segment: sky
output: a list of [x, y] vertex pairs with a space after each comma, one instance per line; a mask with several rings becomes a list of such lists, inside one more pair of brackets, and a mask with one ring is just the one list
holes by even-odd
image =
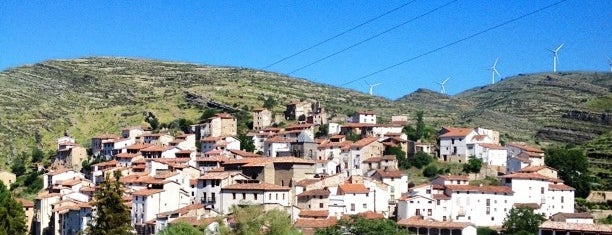
[[[559, 52], [558, 71], [611, 71], [607, 56], [612, 57], [612, 0], [567, 0], [557, 5], [508, 23], [503, 23], [555, 3], [560, 0], [439, 0], [381, 0], [253, 1], [39, 1], [21, 1], [5, 0], [0, 2], [0, 70], [55, 59], [70, 59], [93, 56], [119, 56], [204, 64], [262, 69], [312, 81], [367, 92], [370, 84], [382, 83], [373, 89], [374, 95], [395, 99], [421, 88], [439, 91], [441, 87], [435, 83], [451, 77], [446, 84], [447, 93], [452, 95], [471, 88], [491, 84], [490, 67], [498, 57], [497, 69], [503, 78], [520, 74], [552, 71], [552, 53], [547, 51], [565, 43]], [[275, 62], [342, 33], [347, 32], [318, 46], [271, 66]]]

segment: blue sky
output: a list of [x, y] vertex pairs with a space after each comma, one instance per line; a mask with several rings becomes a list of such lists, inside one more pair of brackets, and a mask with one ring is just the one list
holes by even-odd
[[[305, 1], [231, 1], [1, 1], [0, 6], [0, 70], [51, 59], [66, 59], [90, 56], [113, 56], [147, 58], [203, 64], [238, 66], [258, 69], [410, 1], [357, 1], [335, 0]], [[447, 44], [508, 20], [555, 2], [539, 0], [521, 1], [494, 0], [486, 1], [459, 0], [441, 9], [321, 62], [290, 75], [314, 81], [368, 92], [366, 82], [382, 84], [374, 89], [374, 94], [395, 99], [421, 88], [440, 90], [435, 82], [451, 76], [446, 87], [447, 93], [454, 94], [473, 87], [490, 84], [491, 75], [487, 68], [499, 57], [498, 69], [503, 77], [552, 70], [552, 54], [545, 49], [553, 49], [562, 43], [566, 43], [559, 53], [559, 71], [610, 71], [606, 56], [612, 57], [612, 0], [569, 0], [554, 7], [367, 78], [346, 84], [350, 81]], [[322, 45], [267, 69], [274, 72], [287, 73], [451, 1], [436, 1], [416, 0], [405, 7]]]

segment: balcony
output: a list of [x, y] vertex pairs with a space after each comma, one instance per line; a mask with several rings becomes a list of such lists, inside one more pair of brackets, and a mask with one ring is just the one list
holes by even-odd
[[205, 206], [210, 205], [214, 205], [216, 202], [216, 198], [209, 197], [205, 198], [206, 197], [201, 197], [201, 203], [205, 205]]

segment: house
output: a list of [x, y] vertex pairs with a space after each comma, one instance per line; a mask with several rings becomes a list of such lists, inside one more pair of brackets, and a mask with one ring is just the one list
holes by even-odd
[[353, 123], [360, 123], [375, 124], [377, 123], [377, 119], [376, 115], [373, 111], [369, 110], [360, 110], [362, 111], [357, 111], [353, 113], [353, 114], [350, 118], [350, 122]]
[[147, 131], [143, 130], [145, 129], [141, 127], [125, 127], [127, 128], [123, 128], [121, 132], [121, 138], [126, 139], [131, 139], [133, 143], [134, 141], [135, 143], [136, 138], [146, 133]]
[[169, 143], [170, 148], [171, 147], [175, 147], [181, 150], [191, 150], [195, 151], [196, 149], [196, 135], [194, 134], [182, 134], [180, 135], [179, 135], [173, 140]]
[[223, 187], [221, 189], [221, 199], [222, 201], [220, 210], [224, 214], [231, 212], [231, 207], [235, 205], [237, 206], [246, 205], [263, 205], [264, 210], [277, 209], [288, 211], [292, 198], [290, 198], [290, 188], [273, 184], [261, 182], [259, 183], [253, 183], [249, 181], [245, 182], [241, 182]]
[[54, 212], [58, 219], [59, 229], [59, 234], [64, 235], [71, 235], [78, 234], [83, 231], [87, 228], [88, 224], [92, 219], [92, 207], [89, 203], [76, 201], [63, 201], [54, 205]]
[[74, 145], [68, 147], [64, 147], [57, 151], [55, 158], [55, 162], [64, 166], [65, 167], [74, 169], [78, 171], [81, 169], [83, 161], [88, 160], [87, 150], [85, 147]]
[[208, 172], [204, 174], [197, 179], [196, 192], [195, 198], [198, 202], [203, 204], [207, 208], [211, 209], [220, 210], [221, 208], [221, 188], [234, 184], [235, 184], [239, 181], [245, 181], [250, 179], [247, 176], [238, 171], [224, 171], [220, 172]]
[[206, 209], [203, 204], [198, 203], [185, 206], [176, 210], [159, 213], [156, 220], [155, 225], [155, 233], [158, 233], [170, 224], [182, 223], [186, 223], [195, 227], [205, 226], [213, 222], [218, 214], [211, 210]]
[[562, 181], [558, 179], [549, 177], [536, 173], [525, 173], [519, 172], [500, 176], [500, 178], [502, 185], [510, 187], [514, 193], [514, 201], [515, 203], [536, 205], [536, 210], [548, 217], [559, 212], [570, 213], [574, 213], [574, 193], [575, 189], [562, 183]]
[[67, 135], [65, 135], [57, 139], [57, 147], [56, 149], [57, 151], [72, 147], [72, 146], [76, 145], [76, 140], [73, 138]]
[[413, 155], [419, 152], [423, 152], [428, 154], [431, 155], [435, 155], [435, 146], [434, 144], [417, 141], [408, 141], [408, 147], [407, 152], [406, 150], [407, 155]]
[[285, 115], [285, 119], [288, 120], [292, 120], [303, 121], [305, 122], [308, 114], [313, 112], [312, 105], [310, 102], [299, 101], [295, 101], [290, 103], [286, 105], [286, 109], [284, 113]]
[[550, 217], [550, 221], [562, 222], [569, 223], [577, 223], [592, 224], [594, 223], [593, 218], [594, 217], [590, 214], [585, 212], [581, 213], [562, 213], [560, 212], [555, 214]]
[[271, 126], [273, 122], [272, 116], [272, 112], [265, 108], [257, 108], [252, 111], [253, 129], [257, 131]]
[[313, 189], [304, 191], [296, 195], [297, 199], [297, 203], [296, 206], [300, 209], [299, 218], [321, 218], [323, 219], [329, 216], [328, 206], [329, 202], [329, 197], [331, 193], [329, 189], [326, 187], [322, 189]]
[[32, 231], [34, 214], [34, 204], [33, 202], [23, 198], [16, 198], [17, 201], [22, 205], [26, 219], [25, 224], [26, 225], [28, 234]]
[[201, 139], [201, 145], [200, 152], [205, 153], [212, 150], [219, 150], [222, 152], [228, 152], [228, 150], [240, 150], [240, 140], [235, 137], [227, 136], [229, 137], [214, 137], [211, 136]]
[[[189, 195], [188, 193], [178, 182], [170, 180], [171, 181], [165, 181], [161, 184], [153, 185], [150, 187], [138, 190], [132, 193], [132, 225], [139, 234], [152, 234], [155, 230], [155, 222], [158, 214], [162, 212], [173, 211], [188, 205], [190, 204]], [[161, 200], [163, 199], [174, 199], [172, 200]]]
[[428, 235], [447, 234], [470, 235], [477, 235], [477, 230], [475, 226], [469, 223], [463, 222], [439, 221], [428, 219], [423, 219], [419, 216], [415, 216], [415, 217], [404, 219], [397, 222], [398, 226], [405, 227], [410, 234], [423, 234]]
[[467, 162], [468, 157], [475, 156], [474, 148], [476, 144], [486, 143], [495, 144], [499, 144], [499, 132], [482, 128], [463, 128], [445, 127], [440, 130], [438, 138], [439, 144], [439, 159], [445, 161], [460, 162]]
[[0, 170], [0, 182], [2, 182], [6, 187], [6, 188], [10, 190], [11, 184], [15, 182], [16, 180], [16, 175], [10, 172], [6, 171]]
[[374, 174], [371, 176], [372, 178], [389, 185], [389, 190], [390, 196], [392, 200], [398, 200], [403, 194], [408, 192], [408, 178], [407, 174], [402, 171], [395, 168], [394, 169], [386, 168], [387, 169], [376, 170]]
[[47, 189], [54, 185], [63, 182], [61, 181], [77, 178], [85, 178], [82, 173], [76, 171], [71, 169], [66, 168], [63, 168], [52, 171], [43, 174], [43, 189]]
[[603, 235], [612, 234], [612, 225], [602, 224], [592, 224], [576, 223], [572, 223], [552, 221], [545, 221], [539, 226], [539, 230], [538, 235], [544, 235], [567, 234], [599, 234]]
[[278, 136], [274, 136], [276, 137], [269, 138], [265, 140], [264, 145], [264, 155], [268, 157], [276, 157], [280, 155], [285, 155], [283, 156], [292, 155], [290, 147], [291, 147], [291, 140], [287, 138], [285, 138]]
[[139, 138], [142, 143], [155, 145], [166, 146], [170, 146], [170, 142], [174, 141], [174, 136], [164, 133], [146, 133], [139, 136]]
[[314, 162], [311, 161], [293, 157], [277, 157], [275, 158], [265, 157], [257, 158], [234, 159], [223, 162], [223, 166], [225, 171], [237, 170], [254, 180], [266, 183], [292, 187], [295, 183], [305, 178], [309, 175], [314, 175]]
[[[340, 198], [341, 202], [343, 206], [342, 211], [342, 215], [355, 215], [359, 213], [370, 211], [374, 210], [372, 200], [368, 200], [369, 195], [371, 191], [362, 183], [345, 183], [338, 186], [336, 196], [335, 198]], [[330, 209], [330, 213], [334, 211]]]
[[[61, 194], [57, 193], [51, 193], [43, 191], [44, 192], [39, 193], [34, 201], [35, 213], [32, 230], [35, 235], [42, 235], [46, 228], [48, 228], [51, 222], [56, 220], [52, 216], [53, 212], [52, 205], [60, 200]], [[51, 231], [55, 234], [60, 234], [57, 230], [59, 226], [54, 223], [54, 227], [57, 231]]]
[[226, 113], [219, 113], [214, 116], [209, 118], [202, 123], [201, 130], [201, 137], [218, 137], [237, 136], [237, 119], [233, 115]]
[[121, 139], [119, 138], [121, 137], [116, 135], [110, 134], [102, 134], [97, 136], [96, 136], [91, 139], [91, 150], [93, 155], [98, 155], [103, 149], [103, 142], [107, 142], [111, 140]]
[[351, 146], [348, 157], [348, 165], [349, 175], [363, 175], [367, 171], [369, 164], [363, 162], [369, 159], [377, 157], [382, 157], [384, 149], [383, 143], [378, 142], [378, 137], [367, 137], [353, 143]]
[[485, 163], [491, 166], [497, 166], [501, 167], [506, 168], [507, 160], [507, 150], [502, 146], [498, 144], [488, 143], [479, 143], [474, 145], [474, 152], [473, 156], [480, 159]]
[[331, 217], [326, 219], [308, 218], [300, 218], [295, 221], [294, 226], [296, 228], [306, 235], [310, 235], [314, 234], [317, 229], [320, 229], [333, 226], [337, 224], [337, 220], [335, 217]]

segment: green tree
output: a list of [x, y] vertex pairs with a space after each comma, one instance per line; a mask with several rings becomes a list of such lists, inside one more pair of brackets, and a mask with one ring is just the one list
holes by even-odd
[[359, 134], [352, 132], [351, 132], [346, 135], [346, 140], [352, 141], [355, 142], [361, 139], [361, 136]]
[[519, 207], [515, 208], [512, 208], [508, 213], [503, 223], [502, 227], [506, 234], [518, 234], [522, 233], [529, 234], [537, 234], [540, 224], [545, 221], [545, 217], [541, 214], [534, 213], [533, 209], [525, 207]]
[[218, 113], [218, 110], [214, 109], [206, 109], [203, 113], [200, 118], [200, 120], [205, 120], [214, 116]]
[[323, 138], [327, 136], [328, 134], [329, 127], [328, 124], [322, 124], [324, 125], [320, 125], [317, 132], [315, 134], [315, 138]]
[[481, 169], [483, 164], [482, 159], [472, 157], [472, 158], [469, 159], [467, 163], [463, 165], [463, 171], [467, 173], [479, 173]]
[[590, 192], [590, 174], [588, 170], [588, 160], [582, 149], [576, 148], [571, 148], [567, 147], [555, 147], [546, 150], [545, 157], [545, 164], [558, 170], [558, 175], [566, 184], [575, 188], [576, 189], [575, 193], [577, 197], [586, 198]]
[[401, 147], [386, 147], [384, 153], [386, 155], [395, 155], [398, 162], [398, 167], [402, 169], [406, 169], [410, 168], [410, 165], [408, 161], [407, 162], [406, 154], [402, 149]]
[[42, 150], [36, 147], [34, 147], [32, 148], [31, 157], [31, 162], [33, 163], [37, 163], [42, 161], [44, 157], [44, 154]]
[[425, 131], [425, 124], [423, 118], [423, 111], [417, 111], [416, 115], [417, 119], [417, 122], [415, 132], [415, 137], [414, 135], [415, 140], [413, 141], [416, 141], [422, 139], [424, 135]]
[[264, 101], [263, 107], [267, 109], [271, 109], [275, 106], [276, 106], [278, 102], [273, 97], [269, 96], [270, 97], [267, 97]]
[[423, 171], [423, 175], [426, 177], [430, 178], [434, 177], [438, 175], [438, 168], [434, 165], [430, 165], [426, 167], [425, 167]]
[[394, 221], [387, 219], [373, 219], [375, 220], [368, 219], [358, 216], [352, 216], [348, 219], [344, 219], [339, 220], [337, 224], [333, 226], [326, 228], [316, 230], [315, 235], [338, 235], [342, 234], [353, 235], [376, 235], [380, 234], [391, 235], [398, 235], [407, 234], [404, 229], [398, 229], [396, 224]]
[[477, 235], [498, 235], [499, 233], [495, 230], [488, 227], [478, 227], [477, 230]]
[[159, 232], [158, 235], [199, 235], [203, 234], [203, 232], [192, 226], [186, 223], [177, 223], [175, 224], [171, 224]]
[[[253, 206], [240, 207], [236, 206], [232, 207], [232, 212], [234, 216], [236, 226], [233, 234], [240, 235], [284, 235], [301, 234], [293, 227], [290, 215], [283, 211], [277, 210], [272, 210], [265, 212], [264, 211], [262, 206]], [[228, 230], [224, 226], [220, 226], [220, 231]], [[265, 227], [267, 229], [261, 229]]]
[[408, 125], [406, 125], [403, 129], [403, 133], [405, 133], [406, 134], [408, 139], [412, 141], [416, 141], [416, 131], [412, 126]]
[[4, 184], [0, 180], [0, 235], [19, 235], [26, 234], [27, 228], [25, 222], [25, 213], [21, 204], [14, 199], [10, 192]]
[[27, 169], [26, 168], [26, 161], [28, 156], [27, 155], [25, 152], [22, 152], [19, 156], [14, 159], [11, 165], [11, 171], [18, 177], [25, 174]]
[[248, 136], [243, 134], [239, 134], [238, 137], [238, 138], [240, 142], [240, 149], [248, 152], [254, 152], [255, 148], [254, 142], [252, 138]]
[[413, 166], [419, 169], [427, 165], [433, 161], [433, 159], [429, 154], [422, 152], [418, 152], [413, 156], [408, 158], [408, 163], [409, 161], [410, 166]]
[[93, 235], [118, 235], [131, 234], [130, 232], [132, 228], [130, 224], [131, 222], [130, 210], [123, 203], [122, 195], [123, 193], [122, 187], [119, 181], [120, 172], [114, 172], [114, 179], [107, 176], [103, 182], [99, 186], [99, 190], [95, 192], [93, 206], [96, 207], [96, 211], [95, 216], [90, 223], [86, 234]]

